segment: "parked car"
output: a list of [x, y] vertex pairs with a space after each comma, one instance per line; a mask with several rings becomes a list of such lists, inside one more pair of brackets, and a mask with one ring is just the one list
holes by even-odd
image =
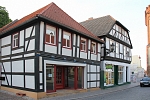
[[140, 82], [140, 87], [146, 86], [150, 86], [150, 77], [145, 77], [141, 79]]

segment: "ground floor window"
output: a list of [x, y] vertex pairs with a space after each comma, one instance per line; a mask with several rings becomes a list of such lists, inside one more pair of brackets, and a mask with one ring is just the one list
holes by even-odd
[[114, 83], [114, 66], [111, 64], [107, 64], [105, 65], [104, 78], [104, 86], [111, 85], [115, 84]]
[[118, 66], [118, 83], [123, 83], [123, 66]]

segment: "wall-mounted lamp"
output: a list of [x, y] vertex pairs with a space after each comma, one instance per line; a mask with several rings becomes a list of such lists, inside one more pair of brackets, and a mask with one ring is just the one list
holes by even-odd
[[106, 50], [106, 54], [108, 54], [112, 52], [114, 52], [115, 48], [115, 46], [113, 42], [110, 46], [110, 49]]

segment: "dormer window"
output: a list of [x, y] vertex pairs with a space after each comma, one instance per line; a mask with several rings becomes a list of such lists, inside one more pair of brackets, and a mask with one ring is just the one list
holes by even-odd
[[13, 34], [12, 39], [12, 41], [13, 39], [12, 44], [13, 42], [12, 47], [15, 48], [19, 46], [19, 37], [18, 33], [14, 33], [16, 34]]
[[91, 44], [91, 53], [97, 54], [96, 53], [96, 44], [97, 43], [93, 42]]
[[45, 42], [48, 44], [56, 44], [56, 28], [48, 25], [46, 25], [46, 33], [45, 37], [46, 35]]
[[81, 37], [80, 46], [80, 50], [84, 52], [86, 52], [86, 47], [87, 47], [86, 43], [86, 39], [82, 38]]

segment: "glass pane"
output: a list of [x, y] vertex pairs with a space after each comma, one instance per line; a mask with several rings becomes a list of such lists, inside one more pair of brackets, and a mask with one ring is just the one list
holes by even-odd
[[49, 92], [53, 90], [54, 90], [54, 69], [53, 65], [49, 65], [47, 66], [46, 67], [46, 88], [47, 92]]
[[65, 39], [70, 40], [70, 36], [66, 34], [64, 34], [63, 37]]

